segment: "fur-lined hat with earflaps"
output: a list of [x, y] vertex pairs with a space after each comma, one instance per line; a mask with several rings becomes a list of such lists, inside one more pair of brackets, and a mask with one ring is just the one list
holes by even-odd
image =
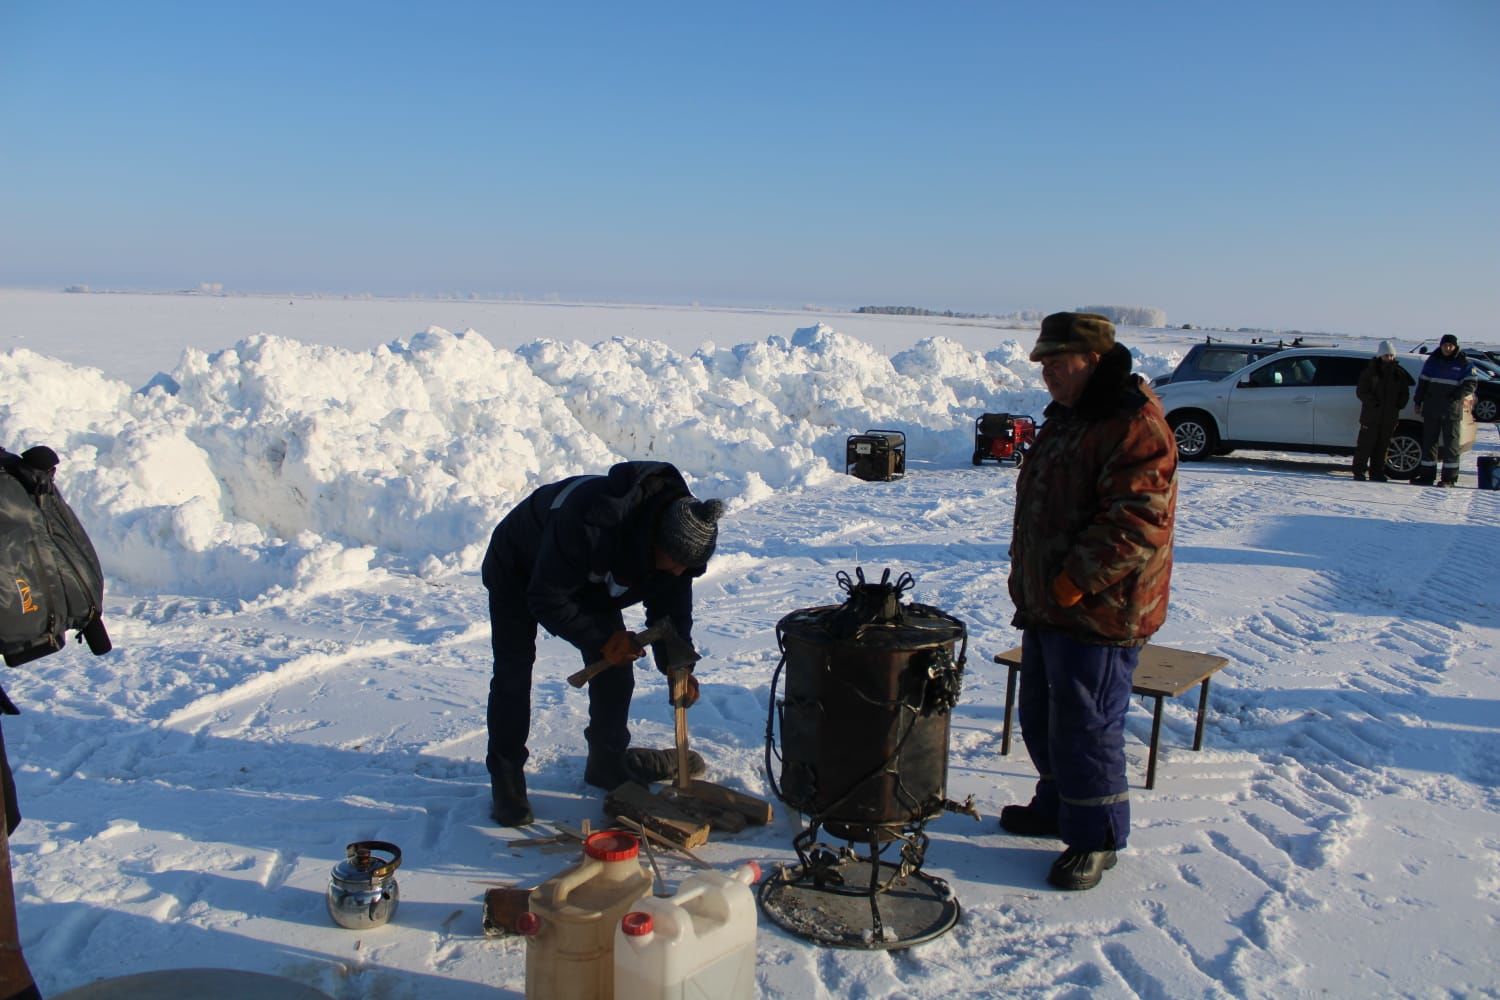
[[1115, 345], [1115, 331], [1112, 322], [1102, 315], [1091, 313], [1059, 312], [1047, 316], [1043, 320], [1038, 340], [1029, 357], [1034, 362], [1042, 360], [1046, 356], [1064, 353], [1096, 353], [1102, 356]]

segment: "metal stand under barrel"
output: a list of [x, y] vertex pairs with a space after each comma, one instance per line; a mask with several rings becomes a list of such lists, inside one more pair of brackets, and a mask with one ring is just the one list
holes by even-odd
[[[779, 798], [808, 817], [808, 827], [792, 841], [800, 864], [778, 870], [762, 881], [758, 898], [767, 917], [789, 932], [828, 946], [870, 949], [900, 949], [938, 937], [956, 925], [961, 909], [946, 881], [921, 871], [929, 841], [922, 827], [947, 809], [975, 815], [971, 804], [958, 805], [945, 797], [950, 712], [958, 699], [966, 653], [966, 629], [962, 622], [933, 607], [899, 602], [914, 580], [905, 572], [892, 585], [888, 569], [878, 584], [867, 583], [857, 568], [858, 583], [839, 572], [837, 581], [849, 596], [843, 605], [797, 610], [776, 626], [782, 658], [773, 677], [766, 752], [767, 777]], [[848, 843], [837, 849], [819, 841], [820, 830]], [[775, 692], [784, 671], [786, 696], [778, 702]], [[779, 758], [781, 777], [778, 785], [772, 757]]]

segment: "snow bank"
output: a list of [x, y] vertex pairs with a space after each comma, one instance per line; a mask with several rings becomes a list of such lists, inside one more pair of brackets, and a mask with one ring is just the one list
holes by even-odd
[[[708, 343], [688, 357], [653, 341], [618, 337], [595, 345], [538, 339], [514, 351], [496, 348], [473, 330], [455, 334], [437, 327], [368, 352], [321, 346], [261, 334], [211, 354], [189, 349], [177, 367], [136, 392], [90, 368], [77, 367], [22, 349], [0, 354], [0, 372], [10, 399], [0, 407], [0, 441], [13, 448], [48, 442], [64, 457], [59, 483], [91, 531], [104, 563], [127, 591], [190, 594], [241, 600], [333, 589], [376, 570], [432, 576], [476, 568], [493, 525], [519, 498], [542, 483], [632, 459], [662, 459], [680, 466], [700, 494], [725, 496], [741, 507], [780, 489], [800, 487], [842, 473], [845, 437], [873, 427], [898, 428], [907, 434], [909, 464], [951, 466], [969, 462], [974, 418], [985, 410], [1040, 414], [1048, 399], [1022, 344], [1008, 340], [984, 355], [942, 338], [924, 340], [894, 357], [822, 324], [724, 350]], [[1136, 367], [1149, 376], [1169, 369], [1168, 358], [1138, 354]]]

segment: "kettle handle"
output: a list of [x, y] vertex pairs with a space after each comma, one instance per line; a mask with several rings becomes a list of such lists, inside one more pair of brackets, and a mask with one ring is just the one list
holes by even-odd
[[371, 879], [387, 877], [400, 866], [402, 858], [400, 847], [392, 843], [383, 841], [361, 841], [351, 843], [346, 846], [346, 857], [353, 860], [362, 849], [367, 853], [374, 851], [382, 851], [391, 855], [391, 859], [383, 864], [370, 870]]

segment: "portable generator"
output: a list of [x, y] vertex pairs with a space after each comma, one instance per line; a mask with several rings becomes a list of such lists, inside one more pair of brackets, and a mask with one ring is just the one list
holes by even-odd
[[988, 459], [999, 461], [1009, 460], [1017, 466], [1021, 465], [1036, 436], [1036, 423], [1032, 417], [1005, 413], [985, 413], [976, 419], [973, 464], [978, 466]]
[[867, 481], [890, 481], [904, 476], [906, 443], [904, 433], [896, 430], [871, 429], [862, 434], [852, 435], [846, 441], [846, 473]]

